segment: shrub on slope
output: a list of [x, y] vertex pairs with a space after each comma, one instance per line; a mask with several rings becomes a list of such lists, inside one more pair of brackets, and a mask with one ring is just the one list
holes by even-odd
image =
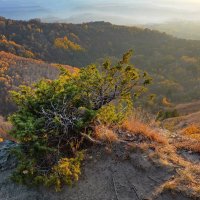
[[105, 124], [118, 124], [127, 116], [132, 106], [133, 100], [145, 90], [145, 86], [151, 82], [146, 73], [141, 72], [134, 67], [129, 61], [133, 51], [126, 53], [123, 57], [114, 67], [108, 60], [100, 67], [92, 65], [80, 70], [79, 74], [71, 74], [63, 69], [61, 76], [56, 80], [43, 80], [31, 87], [22, 86], [19, 92], [12, 92], [12, 96], [15, 102], [18, 106], [18, 111], [12, 115], [10, 119], [13, 125], [12, 136], [22, 144], [16, 152], [19, 158], [18, 168], [13, 177], [18, 183], [33, 184], [42, 183], [46, 185], [55, 185], [58, 191], [63, 184], [70, 184], [80, 176], [80, 166], [83, 156], [80, 151], [83, 146], [83, 136], [89, 138], [94, 130], [94, 122]]

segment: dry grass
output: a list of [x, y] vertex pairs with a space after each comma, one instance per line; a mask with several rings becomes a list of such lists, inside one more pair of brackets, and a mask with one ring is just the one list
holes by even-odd
[[193, 152], [200, 153], [200, 126], [196, 124], [192, 124], [180, 131], [181, 136], [182, 136], [181, 140], [177, 141], [174, 141], [174, 145], [179, 149], [183, 149], [192, 151]]
[[189, 137], [196, 139], [196, 138], [199, 139], [200, 139], [199, 137], [200, 135], [200, 126], [195, 124], [191, 124], [193, 125], [190, 125], [184, 129], [182, 131], [183, 134]]
[[4, 140], [13, 140], [13, 138], [7, 134], [8, 132], [9, 131], [10, 131], [12, 126], [11, 125], [11, 124], [5, 121], [3, 117], [0, 116], [0, 142], [2, 142]]
[[191, 197], [197, 200], [200, 196], [200, 184], [199, 186], [200, 178], [200, 164], [195, 164], [191, 162], [186, 160], [181, 156], [178, 154], [176, 149], [174, 145], [173, 144], [169, 144], [163, 146], [159, 145], [156, 147], [155, 152], [151, 153], [149, 156], [153, 162], [161, 164], [161, 165], [170, 167], [177, 172], [176, 173], [175, 175], [171, 177], [171, 179], [165, 182], [157, 188], [155, 190], [153, 194], [154, 197], [167, 190], [170, 190], [179, 192], [184, 193]]
[[152, 141], [159, 142], [157, 143], [167, 144], [168, 142], [166, 138], [152, 128], [148, 125], [144, 123], [143, 123], [138, 120], [134, 118], [130, 118], [124, 122], [121, 127], [124, 131], [127, 131], [131, 133], [131, 134], [140, 135], [141, 135], [151, 140]]
[[99, 125], [95, 127], [94, 137], [98, 140], [105, 142], [107, 142], [111, 143], [116, 142], [118, 141], [118, 137], [116, 133], [114, 131], [103, 125]]
[[190, 163], [183, 169], [178, 169], [177, 171], [177, 175], [172, 179], [168, 181], [162, 185], [163, 191], [166, 190], [178, 191], [179, 192], [184, 193], [191, 197], [191, 199], [199, 199], [200, 197], [200, 187], [199, 183], [200, 179], [200, 174], [199, 165], [193, 165]]
[[170, 118], [166, 119], [161, 123], [163, 128], [168, 130], [172, 132], [176, 131], [178, 129], [183, 126], [182, 123], [184, 124], [184, 117], [181, 116], [179, 117]]
[[[156, 129], [152, 119], [147, 120], [149, 121], [144, 120], [143, 116], [139, 115], [139, 116], [134, 115], [123, 123], [120, 127], [113, 127], [109, 128], [101, 125], [95, 127], [95, 138], [104, 142], [108, 142], [110, 143], [123, 140], [127, 142], [127, 150], [134, 151], [140, 150], [146, 154], [152, 162], [160, 166], [164, 166], [173, 172], [174, 172], [174, 176], [171, 176], [171, 179], [165, 182], [154, 190], [153, 196], [159, 195], [161, 193], [167, 190], [182, 192], [193, 198], [200, 198], [200, 184], [199, 186], [200, 178], [200, 164], [195, 164], [187, 160], [183, 157], [177, 152], [177, 148], [185, 148], [192, 151], [196, 152], [200, 152], [200, 141], [197, 135], [200, 135], [200, 128], [196, 125], [192, 125], [182, 130], [182, 134], [178, 135], [174, 138], [174, 134], [165, 135], [164, 130]], [[177, 118], [179, 124], [180, 118]]]
[[176, 148], [179, 149], [183, 149], [191, 151], [196, 153], [200, 153], [200, 142], [189, 139], [185, 139], [185, 140], [180, 141], [176, 143], [175, 144]]
[[[144, 153], [147, 153], [151, 161], [156, 164], [167, 167], [176, 173], [171, 179], [165, 182], [154, 190], [153, 196], [158, 195], [166, 190], [171, 190], [179, 192], [183, 192], [189, 196], [199, 199], [200, 195], [200, 188], [199, 184], [200, 180], [200, 164], [195, 164], [187, 160], [177, 153], [177, 149], [178, 145], [191, 150], [195, 152], [200, 152], [200, 143], [196, 135], [199, 134], [199, 127], [193, 125], [183, 130], [183, 134], [180, 135], [180, 139], [178, 136], [175, 138], [170, 138], [171, 134], [165, 137], [160, 132], [158, 132], [149, 124], [144, 123], [137, 119], [132, 118], [122, 123], [122, 129], [124, 132], [128, 132], [128, 134], [141, 135], [146, 138], [150, 139], [151, 142], [143, 140], [141, 144], [135, 141], [128, 145], [134, 150], [138, 148], [144, 151]], [[180, 140], [184, 138], [184, 140]]]
[[[168, 150], [165, 152], [166, 147], [162, 148], [158, 151], [161, 160], [164, 159], [168, 161], [169, 163], [173, 163], [173, 166], [178, 166], [174, 169], [176, 169], [176, 175], [171, 179], [162, 185], [163, 192], [165, 190], [174, 190], [179, 192], [183, 192], [185, 193], [193, 199], [199, 199], [200, 197], [200, 184], [199, 186], [200, 178], [200, 164], [193, 163], [188, 160], [187, 160], [177, 153], [177, 149], [181, 149], [188, 150], [192, 152], [200, 153], [200, 127], [199, 125], [195, 123], [191, 123], [192, 120], [191, 118], [189, 122], [187, 127], [180, 130], [175, 138], [173, 138], [171, 143], [169, 146]], [[184, 124], [184, 120], [181, 122], [180, 120], [180, 123]], [[187, 115], [187, 119], [189, 119], [188, 117]], [[180, 126], [180, 128], [182, 127], [184, 126]]]
[[139, 107], [140, 108], [137, 108], [133, 109], [133, 110], [130, 116], [131, 116], [131, 120], [136, 120], [141, 122], [145, 124], [149, 124], [151, 126], [155, 125], [156, 121], [156, 116], [153, 115], [149, 113], [145, 110]]
[[164, 166], [173, 172], [174, 172], [174, 176], [171, 176], [171, 179], [165, 182], [161, 185], [155, 189], [152, 196], [155, 196], [167, 190], [182, 192], [193, 198], [200, 198], [200, 184], [199, 186], [200, 178], [200, 164], [195, 164], [187, 160], [183, 157], [177, 152], [177, 148], [185, 148], [195, 152], [200, 152], [200, 144], [199, 140], [196, 135], [200, 134], [200, 128], [196, 126], [192, 125], [183, 130], [181, 135], [174, 138], [170, 134], [166, 136], [164, 130], [160, 130], [156, 131], [154, 123], [152, 127], [151, 119], [148, 124], [141, 118], [134, 116], [127, 120], [119, 127], [114, 127], [110, 128], [100, 125], [95, 127], [95, 138], [102, 141], [110, 143], [123, 140], [127, 142], [127, 150], [135, 151], [139, 149], [146, 154], [153, 163], [160, 166]]

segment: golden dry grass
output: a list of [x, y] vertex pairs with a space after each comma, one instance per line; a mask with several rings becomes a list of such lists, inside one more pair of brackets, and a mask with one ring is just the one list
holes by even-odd
[[172, 177], [161, 185], [157, 187], [153, 193], [154, 197], [167, 190], [182, 192], [193, 198], [200, 198], [200, 164], [195, 164], [181, 156], [176, 150], [180, 148], [185, 148], [192, 151], [196, 152], [200, 152], [200, 143], [198, 138], [196, 135], [200, 134], [198, 125], [192, 125], [182, 130], [182, 134], [174, 138], [173, 134], [165, 135], [162, 129], [155, 129], [155, 124], [147, 123], [134, 116], [123, 122], [120, 127], [113, 127], [109, 128], [101, 125], [95, 127], [95, 138], [102, 141], [112, 143], [110, 142], [123, 141], [121, 140], [127, 141], [127, 149], [132, 151], [139, 149], [146, 154], [151, 161], [156, 164], [167, 167], [172, 171], [176, 172]]
[[116, 133], [114, 131], [103, 125], [99, 125], [95, 127], [94, 136], [96, 139], [104, 142], [108, 142], [111, 143], [116, 142], [118, 141], [118, 137]]
[[189, 139], [185, 139], [185, 140], [180, 141], [176, 143], [175, 144], [176, 148], [178, 149], [182, 149], [189, 150], [196, 153], [200, 153], [200, 142]]
[[124, 130], [136, 135], [137, 133], [138, 135], [140, 134], [146, 137], [152, 141], [159, 142], [157, 143], [167, 144], [168, 142], [166, 138], [152, 128], [148, 125], [144, 123], [143, 123], [138, 120], [134, 118], [129, 118], [128, 120], [124, 121], [124, 122], [121, 127]]
[[[167, 190], [171, 190], [180, 192], [184, 192], [186, 194], [195, 198], [200, 196], [200, 188], [199, 184], [200, 178], [200, 164], [195, 164], [187, 160], [177, 153], [177, 146], [180, 145], [185, 148], [186, 147], [192, 151], [200, 152], [200, 142], [195, 138], [194, 140], [194, 135], [199, 133], [199, 127], [193, 126], [187, 127], [183, 132], [183, 138], [187, 138], [181, 141], [182, 136], [175, 138], [171, 138], [171, 135], [164, 136], [155, 130], [152, 126], [142, 122], [140, 120], [133, 118], [130, 119], [125, 121], [122, 125], [122, 129], [130, 134], [137, 135], [141, 135], [153, 141], [152, 143], [147, 140], [143, 140], [141, 144], [135, 141], [128, 145], [131, 147], [129, 149], [134, 148], [132, 149], [138, 148], [142, 150], [143, 152], [148, 154], [149, 158], [153, 163], [168, 167], [172, 169], [172, 171], [176, 171], [175, 175], [171, 177], [171, 179], [165, 182], [161, 185], [154, 191], [153, 195], [159, 194]], [[151, 149], [151, 151], [148, 150]]]
[[197, 140], [198, 138], [199, 140], [198, 135], [200, 136], [200, 126], [195, 124], [191, 124], [193, 125], [190, 125], [182, 130], [182, 133], [187, 136], [195, 139], [197, 135]]
[[[119, 127], [108, 127], [101, 125], [95, 127], [95, 138], [104, 142], [112, 143], [117, 141], [122, 142], [127, 145], [127, 150], [134, 151], [138, 149], [147, 155], [149, 159], [155, 164], [160, 166], [164, 166], [170, 169], [175, 174], [171, 178], [155, 189], [152, 196], [158, 195], [166, 190], [171, 190], [175, 191], [182, 192], [193, 198], [200, 198], [200, 164], [195, 164], [181, 156], [177, 151], [177, 148], [186, 148], [189, 150], [196, 152], [200, 152], [200, 143], [196, 135], [199, 134], [199, 127], [195, 125], [188, 126], [187, 128], [183, 129], [182, 134], [174, 138], [174, 134], [167, 134], [161, 129], [157, 127], [153, 120], [144, 120], [143, 116], [138, 116], [134, 115], [128, 119], [123, 122]], [[180, 123], [180, 118], [177, 118], [177, 123]], [[108, 149], [109, 153], [112, 150]]]
[[199, 183], [200, 179], [200, 164], [195, 164], [187, 160], [177, 153], [177, 150], [174, 144], [169, 144], [167, 145], [157, 145], [154, 152], [150, 154], [149, 153], [149, 157], [153, 162], [161, 164], [161, 165], [170, 167], [176, 171], [176, 174], [157, 188], [155, 190], [153, 194], [154, 198], [158, 195], [166, 190], [169, 190], [181, 192], [186, 194], [191, 197], [195, 199], [200, 197], [200, 187]]
[[181, 138], [177, 143], [176, 141], [174, 142], [175, 146], [179, 149], [183, 149], [192, 151], [193, 152], [200, 153], [200, 126], [196, 124], [192, 124], [188, 126], [187, 127], [180, 131], [181, 137]]
[[191, 199], [199, 199], [200, 197], [200, 187], [199, 183], [200, 179], [200, 174], [199, 165], [192, 165], [190, 162], [188, 165], [188, 162], [184, 169], [179, 168], [176, 172], [177, 172], [177, 175], [173, 178], [166, 182], [161, 186], [163, 191], [166, 190], [178, 191], [179, 192], [184, 193], [191, 197]]

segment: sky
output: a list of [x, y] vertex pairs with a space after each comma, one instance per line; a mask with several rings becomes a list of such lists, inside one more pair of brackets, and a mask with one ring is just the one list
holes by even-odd
[[200, 0], [0, 0], [0, 16], [3, 16], [7, 18], [16, 19], [29, 20], [27, 19], [38, 18], [54, 20], [62, 19], [68, 22], [78, 23], [92, 21], [106, 21], [111, 22], [117, 24], [124, 24], [126, 25], [137, 24], [158, 23], [166, 21], [179, 20], [200, 20]]

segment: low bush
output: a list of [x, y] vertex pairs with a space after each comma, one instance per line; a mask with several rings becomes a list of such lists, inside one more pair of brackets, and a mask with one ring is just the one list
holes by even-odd
[[11, 134], [21, 145], [16, 150], [16, 154], [20, 160], [16, 171], [13, 176], [16, 182], [34, 185], [40, 183], [51, 186], [54, 185], [58, 191], [63, 184], [70, 184], [79, 178], [81, 162], [83, 158], [82, 149], [88, 144], [84, 143], [83, 137], [94, 132], [94, 124], [113, 125], [121, 122], [128, 115], [129, 111], [132, 107], [132, 101], [145, 91], [145, 86], [150, 83], [150, 79], [148, 78], [147, 74], [136, 69], [129, 61], [133, 51], [126, 53], [123, 57], [114, 67], [108, 60], [101, 66], [90, 65], [80, 70], [79, 74], [71, 74], [62, 68], [60, 77], [56, 80], [42, 80], [31, 87], [21, 86], [19, 90], [11, 92], [14, 101], [18, 107], [18, 111], [10, 117], [13, 127]]

